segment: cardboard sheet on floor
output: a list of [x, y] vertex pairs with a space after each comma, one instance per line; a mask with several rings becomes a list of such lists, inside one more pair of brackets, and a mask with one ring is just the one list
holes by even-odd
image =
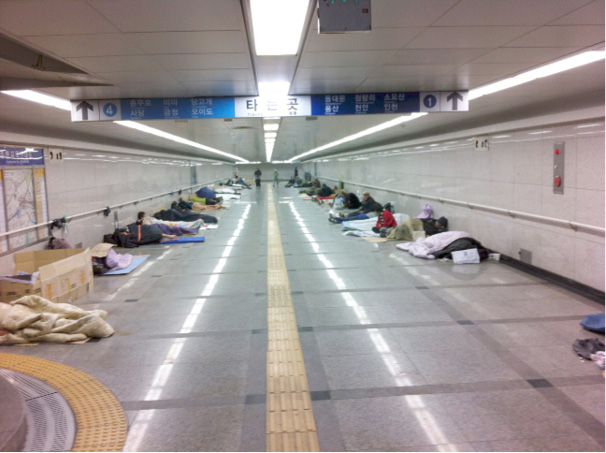
[[143, 256], [133, 256], [131, 263], [127, 268], [110, 271], [104, 274], [100, 274], [100, 276], [115, 275], [119, 275], [128, 274], [138, 267], [140, 265], [149, 258], [148, 254]]
[[206, 237], [202, 236], [193, 236], [191, 237], [178, 237], [180, 238], [174, 240], [164, 241], [160, 243], [161, 245], [168, 244], [187, 243], [200, 242], [204, 242]]

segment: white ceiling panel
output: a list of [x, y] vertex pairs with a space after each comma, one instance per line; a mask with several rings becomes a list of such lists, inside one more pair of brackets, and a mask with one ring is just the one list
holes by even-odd
[[499, 48], [485, 54], [474, 60], [474, 63], [529, 63], [536, 64], [548, 62], [554, 59], [565, 56], [576, 51], [576, 47], [568, 47], [540, 48], [536, 47], [520, 48], [514, 48], [508, 47], [506, 48]]
[[131, 55], [129, 56], [122, 55], [118, 56], [108, 56], [86, 57], [67, 58], [66, 60], [71, 64], [79, 67], [88, 72], [97, 73], [102, 73], [124, 71], [150, 71], [162, 69], [156, 60], [149, 56], [141, 55]]
[[585, 47], [604, 42], [604, 26], [594, 25], [585, 25], [583, 26], [575, 25], [569, 26], [552, 26], [542, 27], [508, 43], [506, 47], [568, 47]]
[[303, 68], [308, 67], [331, 67], [348, 66], [352, 67], [361, 66], [379, 66], [390, 63], [393, 59], [394, 55], [394, 51], [352, 51], [346, 52], [313, 52], [305, 53], [302, 57], [299, 66]]
[[604, 25], [605, 9], [605, 4], [604, 0], [595, 0], [589, 4], [574, 11], [550, 23], [550, 25]]
[[250, 81], [225, 81], [217, 82], [195, 81], [186, 81], [181, 83], [181, 85], [188, 89], [191, 96], [224, 96], [224, 93], [232, 93], [233, 96], [250, 96], [255, 94], [256, 90], [256, 86], [254, 82]]
[[302, 68], [297, 71], [297, 79], [311, 79], [315, 78], [332, 79], [347, 78], [351, 80], [360, 80], [370, 76], [376, 68], [368, 66], [361, 67], [324, 67]]
[[387, 65], [379, 67], [373, 68], [369, 77], [390, 78], [404, 78], [417, 76], [421, 76], [429, 78], [433, 78], [438, 76], [455, 70], [456, 66], [452, 65], [400, 65], [396, 66]]
[[240, 3], [236, 0], [116, 0], [88, 0], [86, 1], [101, 13], [118, 28], [124, 32], [183, 31], [212, 30], [239, 30], [241, 23]]
[[153, 58], [164, 68], [168, 70], [187, 70], [220, 69], [250, 69], [251, 65], [250, 56], [246, 53], [217, 53], [213, 54], [174, 54], [154, 55]]
[[476, 27], [432, 27], [428, 28], [406, 46], [411, 49], [455, 48], [477, 48], [479, 43], [484, 47], [499, 47], [533, 30], [535, 27], [499, 26], [480, 26]]
[[346, 93], [357, 92], [357, 88], [363, 80], [359, 78], [355, 79], [321, 79], [317, 78], [309, 79], [304, 79], [297, 77], [291, 86], [290, 93], [294, 95], [299, 93], [299, 95], [333, 93]]
[[443, 49], [408, 49], [396, 51], [394, 61], [400, 64], [412, 65], [455, 64], [460, 64], [470, 62], [483, 55], [490, 52], [490, 48], [462, 48], [458, 49], [452, 48], [447, 48]]
[[99, 73], [98, 75], [115, 84], [126, 85], [130, 84], [134, 87], [139, 84], [150, 84], [175, 83], [176, 79], [164, 70], [159, 70], [155, 71], [136, 71], [114, 72]]
[[462, 75], [481, 76], [489, 75], [490, 76], [498, 76], [505, 77], [514, 75], [526, 69], [528, 65], [524, 63], [472, 63], [470, 64], [464, 64], [456, 68], [456, 76]]
[[456, 4], [458, 0], [380, 0], [372, 3], [372, 21], [373, 29], [382, 27], [389, 28], [412, 27], [426, 27], [431, 25], [443, 14]]
[[242, 31], [201, 31], [199, 32], [177, 32], [155, 33], [130, 33], [126, 35], [148, 54], [168, 54], [172, 53], [181, 54], [228, 53], [233, 52], [241, 53], [244, 52], [248, 53], [248, 47], [245, 35]]
[[132, 42], [127, 35], [121, 34], [108, 33], [106, 34], [86, 34], [47, 36], [42, 37], [36, 36], [25, 36], [24, 39], [38, 48], [49, 52], [59, 57], [81, 57], [104, 56], [127, 55], [138, 55], [143, 54], [142, 49]]
[[335, 34], [321, 34], [311, 31], [308, 38], [306, 50], [310, 52], [319, 51], [347, 51], [370, 50], [389, 50], [402, 48], [411, 40], [423, 30], [423, 28], [412, 28], [399, 28], [397, 34], [391, 29], [378, 28], [369, 33]]
[[216, 70], [187, 70], [169, 71], [175, 78], [177, 80], [181, 82], [192, 82], [197, 81], [204, 82], [237, 81], [245, 81], [254, 82], [254, 77], [252, 71], [248, 69], [222, 69]]
[[543, 25], [589, 3], [592, 0], [486, 0], [478, 2], [477, 0], [462, 0], [437, 20], [432, 26], [450, 26], [523, 25]]
[[2, 0], [0, 4], [0, 28], [4, 29], [17, 36], [33, 36], [79, 34], [115, 33], [120, 31], [100, 14], [83, 1], [65, 0]]

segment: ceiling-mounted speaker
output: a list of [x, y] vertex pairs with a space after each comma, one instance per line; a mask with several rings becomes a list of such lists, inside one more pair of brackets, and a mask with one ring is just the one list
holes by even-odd
[[371, 31], [371, 0], [318, 0], [318, 27], [319, 33], [324, 34], [362, 32], [367, 32]]

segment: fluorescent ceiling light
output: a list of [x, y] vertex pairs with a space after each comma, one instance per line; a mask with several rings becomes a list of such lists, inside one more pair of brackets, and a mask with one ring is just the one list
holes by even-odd
[[277, 136], [277, 132], [266, 132], [265, 135], [266, 140], [268, 138], [276, 138]]
[[114, 121], [114, 123], [123, 126], [138, 130], [144, 132], [160, 137], [179, 143], [226, 157], [243, 163], [247, 163], [247, 160], [237, 156], [188, 140], [142, 124], [132, 121]]
[[6, 90], [1, 93], [12, 96], [50, 106], [67, 111], [71, 111], [71, 102], [67, 100], [53, 96], [30, 90]]
[[280, 125], [276, 123], [267, 123], [269, 124], [264, 124], [263, 127], [264, 131], [275, 131], [279, 130]]
[[309, 0], [250, 0], [252, 23], [256, 54], [260, 56], [265, 55], [296, 55], [299, 47], [309, 4]]
[[346, 137], [311, 150], [285, 161], [290, 163], [303, 157], [346, 143], [363, 137], [398, 125], [415, 119], [427, 115], [427, 113], [423, 112], [421, 113], [413, 113], [408, 116], [401, 116], [389, 121]]
[[469, 100], [477, 99], [482, 96], [494, 93], [544, 77], [552, 75], [587, 64], [601, 60], [605, 58], [605, 51], [588, 51], [532, 70], [525, 72], [513, 77], [509, 78], [475, 89], [469, 91]]
[[259, 82], [258, 85], [259, 96], [268, 99], [272, 100], [279, 99], [287, 97], [290, 89], [290, 82], [284, 81], [276, 81], [274, 82]]

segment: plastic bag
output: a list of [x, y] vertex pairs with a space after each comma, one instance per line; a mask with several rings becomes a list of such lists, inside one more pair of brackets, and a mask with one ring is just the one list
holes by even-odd
[[459, 251], [452, 251], [452, 257], [454, 264], [475, 264], [480, 263], [480, 258], [477, 248], [465, 250]]

